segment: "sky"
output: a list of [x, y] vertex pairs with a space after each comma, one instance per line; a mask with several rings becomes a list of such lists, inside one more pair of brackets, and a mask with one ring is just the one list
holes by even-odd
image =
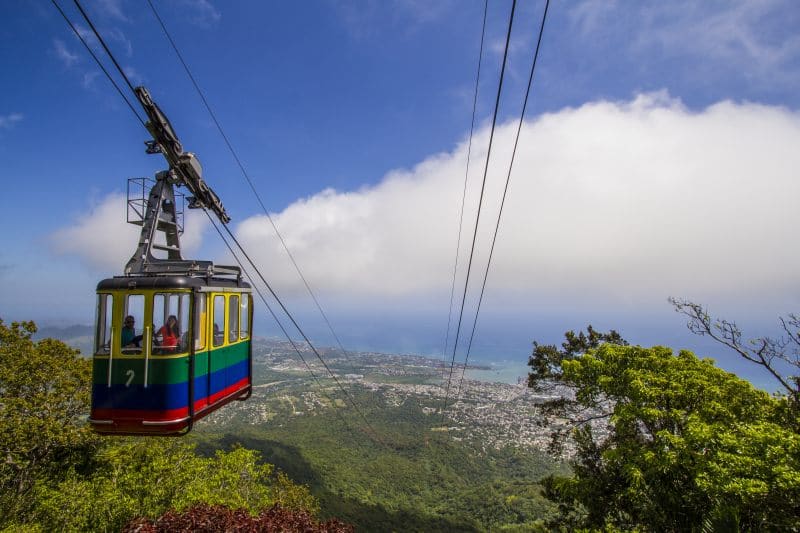
[[[672, 295], [705, 304], [712, 315], [738, 321], [746, 337], [778, 334], [778, 318], [798, 310], [800, 255], [797, 245], [800, 151], [800, 9], [793, 1], [656, 2], [578, 0], [551, 4], [470, 358], [524, 362], [534, 340], [556, 343], [564, 331], [587, 326], [617, 330], [633, 343], [691, 349], [769, 389], [769, 380], [719, 346], [690, 334], [666, 300]], [[489, 0], [474, 134], [469, 142], [484, 2], [397, 0], [287, 2], [164, 0], [154, 2], [271, 215], [346, 348], [437, 354], [451, 354], [454, 333], [447, 334], [448, 317], [456, 324], [484, 170], [511, 1]], [[150, 176], [165, 167], [161, 157], [143, 153], [147, 134], [49, 1], [12, 0], [0, 3], [0, 217], [5, 244], [0, 251], [0, 319], [33, 319], [42, 324], [92, 323], [96, 282], [119, 273], [136, 247], [138, 228], [125, 222], [126, 178]], [[139, 0], [86, 0], [82, 3], [134, 84], [144, 84], [170, 119], [187, 150], [197, 153], [207, 179], [232, 215], [231, 228], [317, 345], [335, 343], [228, 149], [146, 3]], [[457, 359], [463, 359], [508, 168], [544, 2], [518, 0], [465, 307]], [[226, 263], [232, 260], [202, 214], [187, 213], [184, 255]], [[259, 303], [255, 334], [272, 335], [279, 331]], [[89, 31], [72, 2], [58, 1], [83, 34]], [[466, 189], [460, 251], [456, 255], [462, 195]], [[450, 295], [456, 258], [456, 308], [450, 316]]]

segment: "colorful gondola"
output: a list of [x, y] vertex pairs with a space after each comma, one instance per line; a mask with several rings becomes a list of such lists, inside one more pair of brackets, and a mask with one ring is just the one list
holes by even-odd
[[[141, 180], [142, 198], [128, 200], [129, 222], [142, 226], [138, 247], [126, 266], [124, 275], [101, 281], [97, 287], [98, 298], [90, 423], [97, 433], [176, 435], [191, 431], [194, 422], [229, 402], [249, 398], [252, 388], [252, 298], [250, 285], [243, 280], [240, 268], [215, 265], [209, 261], [190, 260], [182, 258], [179, 237], [182, 227], [174, 186], [184, 186], [190, 191], [189, 207], [211, 210], [224, 225], [230, 220], [217, 196], [202, 179], [202, 168], [193, 153], [184, 152], [170, 123], [143, 87], [138, 87], [135, 93], [150, 119], [146, 124], [154, 139], [147, 143], [149, 153], [162, 153], [169, 163], [169, 170], [157, 173], [154, 184], [145, 200], [145, 180]], [[140, 216], [130, 217], [131, 209]]]

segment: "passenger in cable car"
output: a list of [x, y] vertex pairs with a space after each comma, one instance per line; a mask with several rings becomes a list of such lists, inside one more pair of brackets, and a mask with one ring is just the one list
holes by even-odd
[[135, 326], [135, 318], [131, 315], [127, 315], [124, 320], [124, 324], [121, 330], [121, 343], [122, 347], [134, 346], [139, 348], [142, 339], [142, 335], [136, 335]]
[[157, 331], [157, 337], [159, 340], [159, 344], [161, 348], [173, 351], [178, 347], [179, 340], [181, 336], [177, 318], [175, 315], [170, 315], [164, 325]]

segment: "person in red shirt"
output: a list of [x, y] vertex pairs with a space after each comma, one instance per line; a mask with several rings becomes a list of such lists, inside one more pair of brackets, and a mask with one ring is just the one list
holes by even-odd
[[175, 349], [178, 345], [180, 337], [180, 331], [177, 319], [174, 315], [170, 315], [168, 318], [166, 323], [157, 331], [157, 336], [160, 340], [160, 348], [168, 348]]

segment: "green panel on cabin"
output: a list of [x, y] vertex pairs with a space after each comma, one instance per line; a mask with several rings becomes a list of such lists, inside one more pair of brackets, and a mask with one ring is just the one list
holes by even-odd
[[211, 371], [212, 373], [223, 369], [247, 359], [249, 352], [250, 341], [246, 341], [235, 344], [214, 349], [211, 352]]
[[[155, 356], [150, 358], [148, 369], [148, 384], [174, 384], [188, 381], [189, 361], [188, 356], [184, 357], [166, 359]], [[135, 358], [115, 357], [112, 363], [112, 384], [125, 384], [130, 380], [130, 384], [144, 384], [144, 376], [145, 359], [140, 357]], [[97, 384], [108, 384], [108, 359], [96, 359], [93, 364], [93, 382]], [[204, 360], [201, 368], [205, 368], [207, 364]], [[199, 361], [201, 357], [198, 355], [195, 362]], [[196, 374], [198, 369], [196, 364]]]
[[[149, 360], [148, 375], [148, 384], [175, 384], [187, 381], [189, 373], [189, 356], [174, 358], [164, 358], [157, 356], [151, 356]], [[113, 359], [112, 368], [112, 384], [126, 384], [129, 379], [131, 384], [143, 384], [145, 359], [141, 356], [133, 357], [118, 356]], [[248, 341], [214, 349], [211, 353], [211, 359], [212, 373], [221, 370], [248, 358], [250, 341]], [[94, 358], [93, 363], [93, 383], [105, 385], [108, 381], [108, 366], [109, 360], [105, 358]], [[208, 374], [208, 366], [209, 352], [198, 352], [195, 356], [195, 377], [200, 377]], [[131, 378], [131, 370], [134, 376]]]

